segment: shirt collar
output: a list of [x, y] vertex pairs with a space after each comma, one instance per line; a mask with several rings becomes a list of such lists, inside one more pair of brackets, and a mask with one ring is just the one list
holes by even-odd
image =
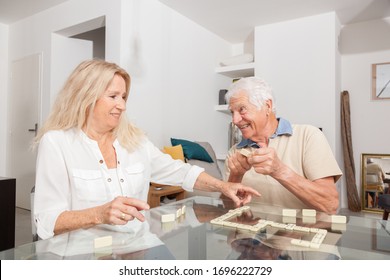
[[[290, 137], [293, 133], [292, 126], [289, 121], [282, 118], [277, 118], [278, 122], [278, 125], [276, 130], [274, 134], [272, 135], [271, 135], [270, 139], [277, 138], [275, 137], [285, 135]], [[257, 145], [258, 144], [250, 139], [247, 139], [243, 138], [237, 145], [236, 147], [240, 149], [241, 148], [250, 147], [257, 148], [261, 148]]]

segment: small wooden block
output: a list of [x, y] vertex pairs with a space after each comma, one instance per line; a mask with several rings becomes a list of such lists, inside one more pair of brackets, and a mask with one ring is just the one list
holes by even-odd
[[346, 216], [338, 215], [332, 215], [331, 218], [331, 222], [334, 223], [346, 223]]
[[251, 153], [249, 150], [245, 149], [240, 149], [240, 152], [243, 156], [248, 157], [249, 157], [249, 156]]
[[165, 214], [161, 216], [161, 221], [162, 223], [171, 222], [175, 221], [175, 214]]
[[112, 236], [105, 236], [103, 237], [99, 237], [94, 239], [94, 247], [95, 249], [104, 247], [111, 246], [112, 244]]

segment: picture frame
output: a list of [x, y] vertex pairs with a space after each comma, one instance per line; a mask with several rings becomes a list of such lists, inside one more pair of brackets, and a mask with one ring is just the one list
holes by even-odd
[[390, 62], [386, 62], [384, 63], [380, 63], [372, 64], [372, 90], [371, 99], [374, 100], [390, 100]]

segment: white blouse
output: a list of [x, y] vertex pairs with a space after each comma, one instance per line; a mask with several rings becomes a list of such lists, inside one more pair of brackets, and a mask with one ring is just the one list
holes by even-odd
[[[109, 171], [96, 141], [88, 138], [86, 134], [78, 129], [74, 128], [65, 131], [61, 130], [47, 132], [42, 138], [39, 145], [36, 170], [36, 181], [33, 211], [39, 237], [45, 239], [54, 236], [54, 228], [57, 217], [63, 212], [69, 210], [79, 210], [98, 206], [113, 200], [116, 196], [123, 196], [132, 197], [146, 201], [150, 182], [171, 185], [178, 185], [187, 191], [191, 192], [198, 176], [204, 169], [196, 166], [192, 166], [179, 160], [174, 160], [168, 155], [163, 153], [146, 138], [137, 150], [131, 153], [121, 146], [117, 140], [113, 143], [117, 156], [117, 169]], [[140, 222], [136, 219], [124, 226], [107, 226], [120, 231], [136, 230], [140, 226]]]

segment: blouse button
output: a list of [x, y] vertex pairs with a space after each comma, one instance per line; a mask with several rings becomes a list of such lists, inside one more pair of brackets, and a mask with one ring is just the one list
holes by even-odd
[[121, 181], [123, 184], [124, 180], [125, 179], [120, 179], [120, 183]]
[[103, 164], [103, 160], [99, 160], [99, 163], [102, 164]]
[[108, 178], [107, 181], [110, 182], [111, 182], [111, 178]]

